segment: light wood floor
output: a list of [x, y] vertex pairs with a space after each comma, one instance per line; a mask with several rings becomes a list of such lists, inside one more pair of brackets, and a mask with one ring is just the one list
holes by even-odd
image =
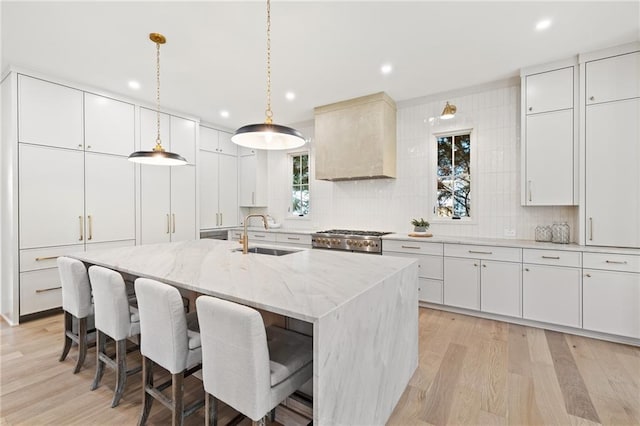
[[[389, 421], [389, 425], [500, 424], [527, 425], [640, 425], [640, 348], [428, 309], [420, 309], [420, 347], [419, 366]], [[75, 347], [65, 362], [58, 362], [62, 341], [62, 314], [10, 327], [3, 321], [0, 328], [0, 425], [31, 425], [50, 424], [71, 425], [136, 424], [140, 407], [140, 375], [131, 376], [119, 407], [112, 409], [110, 403], [113, 394], [114, 374], [107, 369], [101, 385], [94, 393], [88, 390], [93, 377], [95, 349], [90, 349], [84, 369], [76, 375], [72, 375]], [[158, 403], [154, 403], [149, 424], [168, 424], [169, 412]], [[195, 377], [185, 381], [187, 403], [201, 396], [201, 385]], [[186, 420], [187, 425], [205, 424], [201, 410]], [[236, 413], [227, 407], [221, 409], [221, 425], [230, 420]]]

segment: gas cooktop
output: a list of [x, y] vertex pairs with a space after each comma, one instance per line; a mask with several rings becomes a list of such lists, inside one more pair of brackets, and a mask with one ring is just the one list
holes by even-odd
[[317, 248], [373, 253], [380, 254], [382, 251], [382, 240], [380, 237], [391, 233], [389, 232], [369, 231], [337, 229], [330, 229], [332, 230], [320, 231], [312, 234], [312, 247]]
[[367, 236], [378, 237], [386, 235], [392, 233], [390, 232], [366, 231], [356, 230], [332, 229], [331, 230], [321, 231], [316, 232], [316, 234], [324, 234], [345, 235]]

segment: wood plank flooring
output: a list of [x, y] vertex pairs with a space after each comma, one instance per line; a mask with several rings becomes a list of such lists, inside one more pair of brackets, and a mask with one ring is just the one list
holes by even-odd
[[[391, 425], [640, 425], [640, 348], [429, 309], [420, 309], [420, 342], [419, 365], [389, 421]], [[89, 391], [94, 372], [95, 349], [90, 349], [85, 366], [76, 376], [72, 374], [76, 347], [64, 362], [58, 362], [62, 341], [62, 314], [10, 327], [2, 321], [0, 329], [0, 425], [77, 425], [136, 424], [140, 409], [140, 375], [131, 376], [119, 408], [110, 408], [114, 384], [114, 373], [107, 369], [100, 387], [94, 392]], [[168, 424], [170, 419], [169, 411], [154, 402], [149, 424]], [[194, 377], [185, 380], [186, 402], [201, 397], [201, 383]], [[286, 424], [303, 424], [306, 420], [284, 411], [277, 419]], [[222, 407], [219, 422], [224, 425], [237, 414], [228, 407]], [[186, 425], [203, 425], [204, 418], [202, 410], [186, 419]], [[250, 424], [246, 419], [240, 425]], [[132, 364], [140, 361], [134, 357]]]

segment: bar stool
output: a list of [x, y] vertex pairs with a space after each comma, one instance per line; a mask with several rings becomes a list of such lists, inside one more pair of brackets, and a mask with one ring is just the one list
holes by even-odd
[[[66, 257], [57, 257], [57, 263], [62, 289], [62, 305], [64, 312], [64, 345], [59, 362], [65, 361], [73, 342], [78, 343], [78, 359], [73, 373], [75, 374], [79, 372], [84, 363], [88, 346], [88, 331], [93, 328], [93, 306], [91, 298], [91, 290], [86, 267], [81, 261]], [[77, 335], [73, 329], [74, 319], [77, 319]]]
[[220, 400], [251, 419], [254, 425], [262, 422], [267, 414], [312, 377], [313, 369], [312, 338], [292, 331], [273, 326], [266, 329], [260, 313], [254, 309], [239, 304], [208, 296], [200, 296], [196, 301], [201, 333], [203, 364], [202, 376], [205, 390], [206, 412], [206, 425], [217, 424], [217, 400]]
[[[105, 364], [116, 371], [116, 384], [112, 404], [112, 408], [117, 406], [124, 392], [127, 376], [141, 371], [141, 366], [127, 371], [127, 341], [140, 335], [140, 325], [138, 311], [135, 307], [130, 306], [124, 279], [118, 272], [99, 266], [91, 266], [88, 271], [93, 294], [94, 301], [97, 348], [97, 360], [95, 377], [90, 390], [95, 390], [99, 385], [103, 375]], [[107, 336], [114, 340], [116, 348], [115, 361], [106, 354], [105, 347]]]
[[[202, 355], [196, 313], [185, 314], [181, 297], [177, 288], [150, 279], [138, 278], [135, 282], [135, 291], [137, 296], [140, 319], [143, 391], [142, 410], [138, 425], [146, 424], [153, 400], [156, 399], [172, 411], [172, 426], [181, 425], [185, 417], [191, 414], [204, 405], [204, 401], [198, 401], [183, 410], [183, 379], [201, 368]], [[171, 372], [171, 379], [155, 387], [153, 383], [153, 367], [155, 363]], [[171, 398], [166, 397], [161, 391], [171, 386]]]

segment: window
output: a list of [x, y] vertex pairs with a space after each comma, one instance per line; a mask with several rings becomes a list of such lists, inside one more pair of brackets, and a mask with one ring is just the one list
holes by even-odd
[[471, 136], [470, 131], [460, 134], [436, 135], [437, 153], [437, 181], [435, 219], [454, 219], [471, 218]]
[[291, 190], [291, 205], [290, 210], [293, 215], [298, 216], [306, 216], [309, 212], [309, 153], [291, 154], [291, 181], [292, 185]]

